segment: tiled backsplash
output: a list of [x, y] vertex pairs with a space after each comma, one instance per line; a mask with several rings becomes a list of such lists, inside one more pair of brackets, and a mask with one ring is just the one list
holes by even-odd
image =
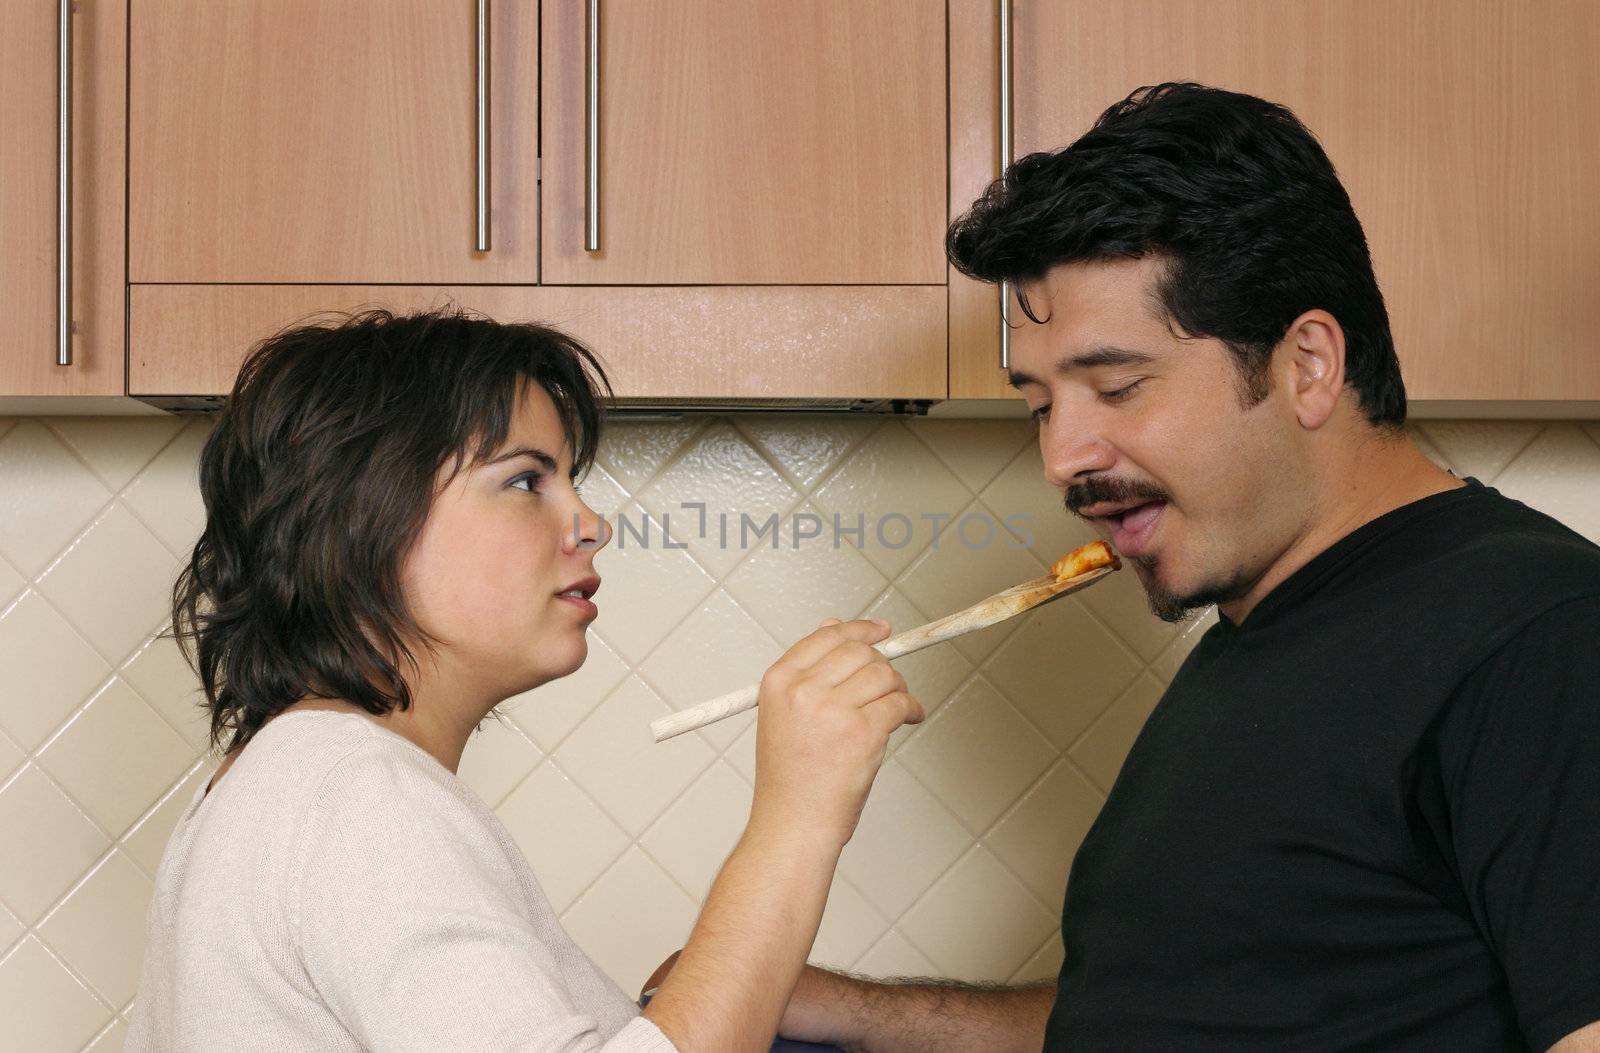
[[[628, 991], [684, 939], [700, 899], [745, 819], [753, 770], [753, 720], [750, 714], [658, 746], [649, 741], [650, 719], [755, 680], [786, 645], [826, 616], [880, 615], [902, 630], [1031, 576], [1086, 536], [1046, 484], [1027, 422], [745, 417], [613, 425], [584, 491], [593, 506], [633, 529], [598, 558], [605, 583], [587, 665], [575, 675], [511, 701], [470, 745], [460, 775], [492, 804], [520, 842], [575, 939]], [[156, 640], [174, 573], [203, 521], [194, 476], [207, 419], [0, 419], [0, 1015], [9, 1049], [118, 1049], [135, 986], [147, 896], [175, 815], [211, 770], [192, 677], [170, 641]], [[1058, 914], [1068, 865], [1139, 727], [1210, 616], [1172, 627], [1149, 616], [1134, 575], [1124, 574], [1041, 611], [898, 662], [931, 719], [901, 732], [839, 871], [813, 959], [865, 972], [1008, 980], [1051, 977], [1059, 966]], [[1600, 542], [1600, 424], [1430, 421], [1411, 429], [1431, 457], [1544, 510]], [[777, 514], [779, 530], [739, 548], [740, 512], [758, 527]], [[864, 545], [833, 527], [853, 528], [864, 516]], [[719, 543], [719, 512], [730, 512], [727, 547]], [[661, 544], [660, 520], [671, 522], [673, 548]], [[648, 545], [636, 539], [647, 517], [655, 530]]]

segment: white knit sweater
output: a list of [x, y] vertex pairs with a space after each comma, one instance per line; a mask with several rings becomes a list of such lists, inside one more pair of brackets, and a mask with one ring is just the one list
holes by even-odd
[[568, 938], [515, 842], [488, 807], [424, 750], [359, 714], [293, 710], [267, 723], [210, 793], [196, 792], [166, 847], [148, 916], [148, 938], [126, 1051], [254, 1050], [497, 1051], [673, 1053], [673, 1044]]

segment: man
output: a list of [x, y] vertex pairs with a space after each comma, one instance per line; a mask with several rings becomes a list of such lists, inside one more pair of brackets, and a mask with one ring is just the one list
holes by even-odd
[[1011, 379], [1038, 419], [1045, 471], [1070, 513], [1088, 518], [1131, 564], [1161, 618], [1216, 603], [1220, 620], [1198, 643], [1146, 724], [1072, 866], [1063, 916], [1065, 962], [1056, 985], [1007, 989], [926, 983], [876, 983], [809, 968], [785, 1017], [783, 1033], [877, 1051], [1243, 1049], [1600, 1050], [1600, 711], [1600, 548], [1526, 506], [1434, 467], [1404, 435], [1404, 388], [1362, 229], [1326, 155], [1291, 112], [1250, 96], [1179, 83], [1134, 92], [1066, 150], [1022, 158], [949, 230], [953, 263], [978, 279], [1016, 283]]

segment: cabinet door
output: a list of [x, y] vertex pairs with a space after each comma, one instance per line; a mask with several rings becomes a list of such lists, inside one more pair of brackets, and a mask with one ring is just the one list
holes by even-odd
[[[72, 395], [123, 395], [125, 388], [124, 323], [124, 128], [126, 3], [122, 2], [84, 4], [69, 18], [72, 47], [70, 105], [72, 230], [64, 259], [58, 233], [59, 151], [58, 1], [8, 4], [0, 48], [0, 320], [0, 396]], [[58, 266], [69, 263], [70, 365], [58, 365]]]
[[[479, 50], [478, 4], [459, 0], [139, 0], [131, 21], [130, 269], [132, 282], [531, 282], [536, 280], [537, 5], [519, 0], [490, 0], [486, 49]], [[486, 64], [488, 251], [478, 251], [478, 77]]]
[[1589, 335], [1600, 329], [1600, 142], [1592, 116], [1600, 101], [1600, 5], [1583, 0], [1210, 0], [1013, 0], [1016, 154], [1062, 147], [1086, 131], [1101, 111], [1137, 86], [1188, 78], [1288, 104], [1319, 138], [1340, 173], [1368, 236], [1377, 275], [1387, 301], [1409, 394], [1418, 399], [1503, 400], [1600, 399], [1600, 362]]
[[[928, 0], [603, 0], [598, 6], [597, 157], [589, 168], [587, 0], [546, 0], [543, 6], [543, 161], [542, 274], [546, 284], [945, 284], [942, 244], [946, 210], [945, 4]], [[586, 211], [591, 179], [598, 181], [598, 249], [586, 249]]]

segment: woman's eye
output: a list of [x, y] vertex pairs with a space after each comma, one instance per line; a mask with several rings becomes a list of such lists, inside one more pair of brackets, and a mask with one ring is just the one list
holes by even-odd
[[525, 488], [527, 492], [535, 493], [538, 492], [538, 484], [542, 477], [539, 473], [533, 472], [528, 472], [513, 478], [508, 485], [520, 488], [519, 484], [526, 482], [530, 484]]

